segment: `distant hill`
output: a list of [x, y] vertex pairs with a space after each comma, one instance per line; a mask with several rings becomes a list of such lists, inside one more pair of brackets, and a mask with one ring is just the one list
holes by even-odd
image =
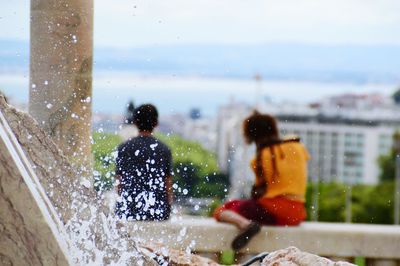
[[[192, 45], [156, 46], [126, 49], [95, 47], [95, 71], [112, 70], [122, 70], [150, 74], [211, 76], [241, 78], [252, 78], [258, 72], [264, 79], [283, 80], [308, 80], [315, 81], [364, 83], [369, 82], [400, 82], [400, 46], [379, 45], [375, 46], [348, 45], [334, 46], [321, 45], [289, 44], [241, 45], [211, 45]], [[6, 71], [10, 69], [27, 69], [29, 60], [29, 44], [24, 42], [0, 40], [0, 72]]]

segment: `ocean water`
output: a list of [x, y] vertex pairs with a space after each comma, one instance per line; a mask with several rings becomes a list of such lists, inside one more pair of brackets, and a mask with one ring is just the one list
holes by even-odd
[[[177, 76], [156, 76], [125, 72], [110, 72], [95, 72], [93, 80], [93, 108], [95, 112], [118, 114], [124, 112], [127, 102], [133, 100], [135, 104], [152, 103], [157, 106], [162, 114], [177, 113], [187, 113], [193, 107], [199, 108], [204, 115], [214, 115], [220, 106], [233, 101], [251, 103], [266, 100], [285, 103], [293, 102], [302, 103], [317, 101], [327, 96], [345, 93], [367, 93], [378, 92], [388, 96], [397, 88], [397, 84], [378, 84], [326, 83], [307, 81], [264, 81], [258, 82], [251, 80], [220, 78], [212, 78]], [[0, 74], [0, 89], [15, 103], [27, 103], [29, 95], [29, 78], [27, 74]]]

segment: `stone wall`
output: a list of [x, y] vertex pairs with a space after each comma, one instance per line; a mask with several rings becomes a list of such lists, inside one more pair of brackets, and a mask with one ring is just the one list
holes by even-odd
[[12, 106], [8, 105], [4, 96], [0, 94], [0, 108], [17, 139], [26, 154], [42, 185], [48, 196], [61, 217], [62, 221], [65, 223], [70, 220], [75, 211], [73, 210], [74, 196], [78, 193], [94, 200], [96, 196], [94, 192], [90, 189], [91, 185], [90, 180], [77, 180], [76, 174], [79, 170], [72, 166], [53, 141], [39, 126], [35, 120], [29, 115], [16, 109]]
[[65, 234], [60, 227], [61, 222], [57, 216], [51, 215], [51, 212], [46, 204], [46, 196], [40, 193], [32, 176], [28, 174], [23, 163], [12, 157], [16, 152], [0, 120], [0, 159], [0, 265], [70, 265], [70, 260], [68, 254], [68, 243], [65, 238]]

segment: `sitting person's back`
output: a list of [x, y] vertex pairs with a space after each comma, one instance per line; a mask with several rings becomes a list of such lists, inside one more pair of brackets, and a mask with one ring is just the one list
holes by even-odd
[[214, 211], [214, 217], [219, 221], [234, 224], [242, 231], [232, 242], [232, 249], [238, 250], [244, 247], [252, 237], [260, 231], [260, 225], [277, 225], [282, 226], [297, 225], [306, 219], [305, 199], [307, 176], [307, 161], [309, 157], [306, 149], [297, 137], [293, 137], [281, 139], [280, 137], [276, 119], [272, 116], [265, 114], [261, 114], [256, 111], [243, 121], [244, 138], [248, 144], [254, 143], [256, 146], [256, 154], [254, 158], [251, 162], [251, 166], [254, 172], [256, 178], [252, 190], [252, 199], [247, 199], [231, 200], [222, 205]]
[[256, 156], [251, 162], [251, 166], [256, 176], [255, 187], [266, 187], [265, 191], [258, 197], [258, 203], [266, 209], [270, 215], [274, 217], [274, 225], [297, 225], [306, 218], [306, 212], [304, 207], [307, 178], [307, 161], [309, 157], [307, 150], [297, 137], [293, 137], [282, 140], [278, 140], [278, 143], [273, 143], [266, 145], [261, 144], [259, 148], [260, 155], [258, 152]]
[[120, 196], [116, 206], [118, 215], [129, 219], [140, 220], [165, 220], [169, 218], [171, 207], [171, 170], [172, 164], [171, 153], [168, 147], [163, 143], [151, 134], [158, 121], [158, 115], [154, 106], [150, 105], [143, 105], [137, 109], [134, 121], [139, 130], [139, 136], [131, 139], [119, 146], [118, 151], [118, 156], [116, 162], [116, 174], [119, 181], [118, 191]]
[[[297, 136], [290, 136], [272, 145], [267, 145], [260, 150], [261, 153], [259, 158], [256, 156], [251, 162], [251, 167], [253, 168], [256, 178], [256, 185], [266, 182], [268, 189], [264, 195], [260, 195], [268, 198], [272, 198], [278, 196], [286, 196], [291, 197], [295, 200], [303, 202], [305, 201], [305, 197], [307, 178], [307, 160], [309, 159], [309, 155], [306, 149]], [[257, 165], [257, 159], [260, 159], [260, 166]], [[257, 167], [262, 167], [262, 169], [258, 169]]]

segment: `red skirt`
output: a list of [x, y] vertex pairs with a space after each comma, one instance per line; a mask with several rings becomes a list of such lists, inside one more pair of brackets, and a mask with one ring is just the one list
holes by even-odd
[[222, 211], [229, 210], [237, 213], [248, 219], [259, 223], [265, 225], [294, 226], [299, 224], [306, 219], [306, 211], [304, 205], [302, 202], [290, 200], [284, 197], [266, 198], [264, 197], [257, 200], [249, 199], [251, 200], [235, 200], [229, 201], [216, 209], [213, 215], [216, 220], [219, 220], [219, 216]]

